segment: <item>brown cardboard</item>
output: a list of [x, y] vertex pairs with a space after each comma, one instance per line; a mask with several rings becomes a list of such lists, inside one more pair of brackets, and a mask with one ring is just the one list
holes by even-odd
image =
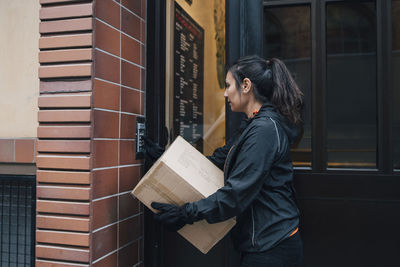
[[[197, 201], [210, 195], [224, 185], [223, 172], [214, 165], [191, 145], [181, 137], [177, 138], [144, 176], [131, 193], [141, 201], [141, 202], [154, 212], [150, 205], [153, 201], [178, 205], [182, 205], [188, 202], [192, 202]], [[191, 225], [187, 225], [177, 232], [181, 235], [202, 252], [206, 254], [218, 241], [224, 237], [235, 224], [235, 219], [230, 219], [226, 221], [214, 224], [209, 224], [204, 220], [195, 223]]]

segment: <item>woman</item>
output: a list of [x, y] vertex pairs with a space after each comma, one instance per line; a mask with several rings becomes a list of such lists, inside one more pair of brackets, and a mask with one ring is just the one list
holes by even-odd
[[277, 59], [265, 60], [257, 56], [250, 56], [239, 59], [229, 70], [226, 76], [226, 89], [224, 94], [233, 112], [244, 112], [247, 116], [246, 124], [238, 138], [224, 147], [216, 150], [209, 159], [224, 170], [225, 186], [205, 199], [180, 206], [153, 202], [152, 207], [160, 211], [154, 218], [173, 230], [177, 230], [189, 223], [204, 219], [211, 223], [216, 223], [236, 216], [237, 223], [232, 232], [233, 241], [241, 253], [241, 266], [273, 266], [300, 266], [302, 254], [302, 243], [298, 232], [299, 220], [299, 213], [296, 203], [293, 185], [293, 169], [290, 154], [290, 146], [296, 138], [301, 127], [302, 94], [282, 61]]

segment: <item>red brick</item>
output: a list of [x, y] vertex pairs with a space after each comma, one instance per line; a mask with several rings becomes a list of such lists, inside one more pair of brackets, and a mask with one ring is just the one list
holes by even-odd
[[140, 64], [141, 66], [145, 66], [146, 60], [146, 49], [144, 45], [140, 45], [141, 47], [141, 51], [140, 49], [141, 57]]
[[51, 78], [72, 77], [82, 77], [91, 76], [92, 72], [92, 64], [90, 63], [87, 63], [83, 64], [60, 65], [40, 66], [39, 69], [39, 78]]
[[91, 48], [88, 48], [84, 49], [73, 49], [63, 50], [47, 51], [43, 51], [39, 52], [39, 62], [42, 63], [66, 62], [81, 61], [91, 61], [92, 59], [92, 50]]
[[16, 139], [15, 142], [15, 162], [22, 163], [30, 163], [34, 162], [34, 156], [35, 152], [34, 149], [35, 140], [33, 139], [29, 139], [25, 140], [21, 139]]
[[127, 112], [129, 113], [140, 114], [141, 109], [140, 100], [140, 91], [131, 89], [125, 87], [121, 87], [121, 111]]
[[122, 34], [121, 37], [121, 42], [122, 58], [128, 60], [137, 64], [141, 64], [141, 47], [142, 45], [137, 41], [127, 36]]
[[140, 21], [141, 25], [141, 30], [140, 41], [143, 43], [147, 42], [146, 41], [146, 23], [144, 21]]
[[118, 262], [117, 253], [116, 251], [115, 253], [111, 254], [97, 262], [91, 265], [94, 267], [103, 267], [118, 266]]
[[89, 230], [89, 219], [78, 218], [74, 217], [58, 216], [49, 216], [40, 215], [36, 216], [36, 227], [39, 229], [49, 229], [62, 230], [75, 231], [88, 232]]
[[119, 223], [119, 246], [121, 247], [132, 241], [137, 239], [144, 234], [142, 232], [142, 227], [140, 219], [140, 215], [135, 217], [134, 217], [123, 221]]
[[95, 10], [96, 17], [102, 20], [118, 29], [120, 29], [120, 6], [111, 0], [102, 0], [100, 1], [96, 1]]
[[36, 267], [88, 267], [88, 265], [86, 264], [68, 263], [56, 261], [50, 261], [46, 259], [47, 260], [36, 259], [35, 264]]
[[58, 92], [64, 92], [91, 91], [92, 89], [92, 83], [91, 79], [86, 79], [88, 80], [76, 81], [40, 81], [40, 91], [41, 93], [48, 92], [53, 92], [51, 93]]
[[143, 115], [145, 114], [145, 102], [146, 104], [145, 93], [143, 92], [141, 92], [141, 109], [140, 114]]
[[112, 56], [104, 53], [100, 51], [96, 50], [95, 53], [95, 78], [99, 78], [116, 83], [120, 83], [120, 61], [119, 59]]
[[41, 245], [37, 245], [36, 248], [36, 257], [39, 258], [53, 259], [58, 260], [62, 260], [88, 263], [89, 261], [89, 249], [81, 249], [66, 247], [60, 247]]
[[41, 170], [37, 170], [37, 181], [40, 183], [53, 183], [74, 184], [90, 184], [90, 172], [76, 172], [68, 171], [70, 172], [64, 171], [55, 171]]
[[136, 136], [136, 117], [135, 115], [123, 114], [122, 112], [121, 117], [121, 125], [120, 133], [121, 139], [134, 139]]
[[140, 89], [143, 91], [147, 90], [146, 89], [146, 71], [145, 69], [141, 69], [141, 74], [140, 72], [141, 78], [141, 85]]
[[39, 140], [37, 143], [37, 151], [42, 152], [60, 152], [81, 153], [90, 153], [90, 141], [88, 140]]
[[83, 47], [92, 46], [92, 33], [87, 33], [85, 34], [64, 35], [58, 36], [50, 36], [40, 37], [39, 42], [39, 48], [41, 49], [52, 48], [62, 48]]
[[97, 138], [118, 138], [119, 136], [119, 113], [100, 110], [94, 110], [94, 137]]
[[120, 143], [120, 165], [127, 165], [140, 163], [140, 160], [136, 160], [135, 157], [135, 141], [121, 140]]
[[57, 3], [72, 2], [80, 2], [83, 0], [40, 0], [40, 4], [46, 4]]
[[127, 8], [134, 13], [139, 16], [141, 16], [142, 9], [141, 4], [142, 6], [142, 1], [140, 0], [121, 0], [121, 4], [125, 7]]
[[39, 27], [39, 32], [42, 33], [68, 32], [73, 31], [92, 30], [92, 18], [80, 18], [76, 19], [72, 19], [60, 20], [50, 21], [40, 22]]
[[146, 0], [140, 0], [142, 1], [141, 8], [141, 17], [144, 19], [146, 19], [146, 6], [147, 8], [146, 4]]
[[95, 79], [94, 82], [94, 107], [119, 111], [120, 109], [120, 86], [107, 82]]
[[38, 168], [55, 169], [65, 169], [86, 170], [90, 170], [91, 166], [90, 165], [90, 157], [88, 156], [59, 156], [47, 155], [39, 154], [36, 158], [36, 163]]
[[118, 31], [111, 27], [98, 20], [96, 20], [95, 25], [96, 29], [95, 34], [95, 45], [96, 47], [118, 56], [120, 55], [120, 34]]
[[92, 202], [93, 210], [92, 220], [93, 230], [95, 230], [99, 228], [113, 223], [117, 221], [118, 200], [117, 195], [113, 197], [107, 198]]
[[93, 8], [92, 3], [87, 4], [69, 5], [50, 7], [43, 7], [40, 9], [39, 16], [41, 20], [46, 19], [66, 18], [75, 17], [91, 16], [93, 12]]
[[63, 244], [67, 245], [84, 246], [88, 247], [89, 245], [89, 234], [83, 233], [63, 232], [55, 231], [37, 230], [36, 233], [36, 242], [41, 243]]
[[15, 141], [11, 139], [0, 139], [0, 162], [14, 162], [14, 143]]
[[91, 128], [90, 126], [39, 126], [38, 129], [37, 134], [39, 138], [90, 138]]
[[141, 87], [140, 78], [141, 80], [141, 73], [140, 68], [130, 63], [123, 61], [121, 63], [121, 83], [124, 85], [135, 88], [136, 89], [140, 89]]
[[44, 186], [41, 185], [37, 186], [37, 197], [39, 198], [52, 199], [75, 200], [89, 200], [90, 198], [90, 188], [67, 187], [65, 186]]
[[75, 202], [59, 201], [37, 200], [37, 206], [36, 208], [37, 212], [42, 213], [55, 213], [60, 214], [81, 215], [89, 215], [89, 203]]
[[126, 193], [119, 196], [119, 220], [122, 220], [128, 217], [135, 215], [139, 213], [139, 203], [138, 199], [134, 198], [130, 191]]
[[114, 140], [94, 140], [93, 143], [94, 144], [93, 149], [94, 149], [93, 154], [93, 160], [94, 168], [108, 167], [117, 166], [118, 164], [118, 141]]
[[41, 108], [45, 107], [48, 108], [52, 107], [63, 108], [73, 107], [82, 108], [90, 108], [91, 106], [91, 93], [86, 93], [82, 94], [61, 94], [53, 95], [55, 94], [49, 95], [40, 95], [38, 99], [38, 106]]
[[141, 170], [142, 166], [131, 166], [127, 167], [123, 167], [119, 168], [119, 185], [120, 189], [118, 190], [121, 192], [125, 192], [133, 190], [133, 189], [137, 184], [141, 177]]
[[92, 247], [92, 260], [94, 261], [99, 258], [117, 249], [117, 224], [114, 224], [101, 230], [94, 233], [93, 232]]
[[98, 170], [92, 172], [93, 178], [92, 182], [93, 194], [93, 199], [99, 198], [118, 193], [118, 169], [116, 168], [112, 168], [114, 169]]
[[40, 110], [38, 113], [38, 121], [41, 122], [90, 122], [91, 120], [91, 111], [89, 110]]
[[135, 242], [123, 248], [119, 251], [118, 259], [120, 266], [133, 266], [137, 264], [139, 259], [139, 246], [138, 241]]
[[142, 39], [141, 38], [141, 33], [140, 35], [141, 29], [141, 23], [140, 19], [128, 11], [124, 9], [121, 9], [121, 30], [125, 33], [138, 40]]

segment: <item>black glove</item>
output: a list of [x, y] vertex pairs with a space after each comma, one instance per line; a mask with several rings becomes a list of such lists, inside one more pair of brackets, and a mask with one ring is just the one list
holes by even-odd
[[154, 142], [149, 138], [145, 136], [144, 138], [145, 148], [145, 153], [147, 158], [154, 162], [165, 152], [165, 147], [161, 147], [161, 146]]
[[187, 224], [193, 224], [194, 220], [187, 211], [187, 207], [188, 203], [181, 206], [175, 206], [177, 205], [156, 202], [152, 202], [151, 207], [160, 211], [154, 215], [155, 220], [165, 225], [168, 230], [172, 231], [176, 231], [180, 229]]

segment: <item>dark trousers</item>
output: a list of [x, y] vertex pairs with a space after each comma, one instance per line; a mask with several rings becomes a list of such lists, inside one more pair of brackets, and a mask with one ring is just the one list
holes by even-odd
[[300, 267], [302, 258], [302, 244], [301, 237], [298, 231], [297, 233], [281, 242], [279, 245], [267, 251], [258, 253], [242, 253], [241, 258], [241, 263], [240, 267]]

